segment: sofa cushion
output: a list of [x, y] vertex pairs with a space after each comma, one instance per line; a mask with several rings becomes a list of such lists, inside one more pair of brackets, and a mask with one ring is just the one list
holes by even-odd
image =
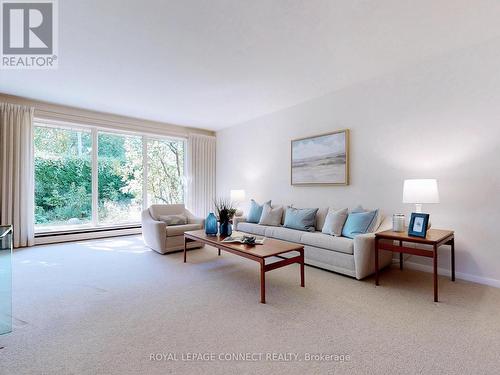
[[327, 216], [321, 231], [325, 234], [339, 236], [341, 236], [343, 227], [346, 221], [348, 214], [348, 208], [337, 210], [337, 211], [330, 210]]
[[249, 212], [247, 217], [247, 221], [250, 223], [258, 223], [261, 217], [264, 205], [268, 205], [267, 204], [271, 205], [271, 201], [270, 200], [262, 205], [260, 205], [253, 199], [251, 199], [251, 204]]
[[303, 233], [301, 239], [301, 243], [307, 245], [321, 248], [334, 251], [341, 252], [347, 254], [353, 254], [354, 242], [353, 240], [345, 237], [336, 237], [332, 236], [319, 232], [312, 233]]
[[277, 226], [281, 225], [281, 222], [283, 214], [283, 208], [284, 207], [280, 206], [274, 208], [270, 206], [272, 205], [266, 203], [263, 208], [262, 215], [259, 221], [259, 225]]
[[202, 225], [200, 224], [188, 224], [184, 225], [166, 226], [166, 233], [167, 237], [178, 236], [183, 235], [185, 231], [189, 231], [202, 229]]
[[319, 208], [307, 208], [301, 209], [290, 207], [286, 209], [284, 227], [297, 230], [314, 232], [315, 230], [316, 215]]
[[265, 236], [265, 232], [267, 227], [265, 226], [253, 223], [245, 222], [239, 222], [238, 225], [238, 231], [264, 236]]
[[270, 230], [266, 230], [266, 235], [267, 237], [271, 237], [282, 240], [297, 243], [301, 243], [301, 237], [304, 233], [304, 232], [293, 229], [286, 228], [280, 227], [274, 227], [271, 233]]

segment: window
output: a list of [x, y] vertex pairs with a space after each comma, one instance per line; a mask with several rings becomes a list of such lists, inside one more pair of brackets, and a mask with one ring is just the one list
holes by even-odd
[[111, 224], [139, 222], [142, 208], [143, 192], [143, 176], [142, 137], [134, 136], [126, 136], [100, 132], [98, 137], [98, 224]]
[[169, 204], [182, 203], [184, 200], [184, 142], [175, 140], [148, 140], [147, 145], [148, 168], [147, 191], [148, 202], [152, 204]]
[[139, 224], [141, 210], [154, 203], [182, 203], [184, 199], [184, 154], [185, 144], [184, 140], [147, 137], [139, 135], [114, 133], [93, 128], [67, 126], [63, 127], [40, 123], [36, 123], [34, 130], [35, 168], [35, 231], [42, 232], [131, 224]]
[[78, 226], [91, 223], [92, 218], [91, 208], [92, 204], [92, 193], [91, 189], [92, 183], [91, 160], [92, 144], [90, 131], [36, 126], [34, 130], [35, 168], [35, 221], [36, 229], [49, 229], [62, 226]]

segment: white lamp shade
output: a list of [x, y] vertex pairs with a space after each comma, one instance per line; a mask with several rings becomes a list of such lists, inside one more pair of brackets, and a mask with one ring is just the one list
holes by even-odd
[[439, 203], [439, 199], [438, 184], [436, 179], [409, 179], [404, 181], [403, 194], [403, 203], [423, 204], [434, 203]]
[[236, 202], [243, 202], [245, 199], [245, 190], [231, 190], [230, 193], [230, 197], [231, 201]]

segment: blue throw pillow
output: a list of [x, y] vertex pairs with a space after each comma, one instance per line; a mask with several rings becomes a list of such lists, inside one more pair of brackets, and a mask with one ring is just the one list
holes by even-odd
[[316, 216], [318, 208], [299, 209], [290, 207], [286, 211], [285, 218], [284, 227], [305, 231], [315, 231], [315, 226]]
[[378, 209], [373, 211], [365, 212], [352, 212], [349, 214], [347, 219], [342, 230], [342, 236], [353, 239], [357, 235], [367, 233], [371, 227], [378, 214]]
[[266, 204], [271, 205], [271, 200], [267, 202], [262, 205], [259, 205], [255, 200], [251, 199], [251, 205], [250, 210], [247, 217], [247, 222], [252, 223], [258, 223], [261, 217], [264, 205]]

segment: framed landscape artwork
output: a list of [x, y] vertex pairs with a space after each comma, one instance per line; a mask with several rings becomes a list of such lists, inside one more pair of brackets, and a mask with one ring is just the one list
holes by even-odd
[[314, 185], [318, 184], [333, 185], [349, 185], [349, 130], [345, 129], [329, 133], [306, 138], [296, 139], [291, 141], [291, 185]]

